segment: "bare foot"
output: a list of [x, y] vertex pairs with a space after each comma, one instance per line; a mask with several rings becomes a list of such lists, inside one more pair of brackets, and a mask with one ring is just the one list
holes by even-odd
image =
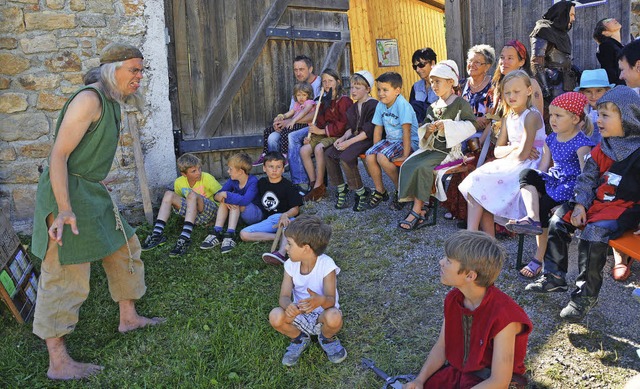
[[47, 374], [47, 378], [54, 380], [64, 380], [83, 379], [100, 373], [103, 369], [103, 367], [98, 365], [86, 363], [81, 363], [69, 358], [69, 360], [62, 363], [58, 363], [55, 368], [51, 362]]
[[121, 319], [118, 329], [119, 333], [125, 333], [139, 328], [161, 324], [167, 320], [164, 318], [156, 317], [152, 318], [148, 318], [138, 315], [129, 319]]

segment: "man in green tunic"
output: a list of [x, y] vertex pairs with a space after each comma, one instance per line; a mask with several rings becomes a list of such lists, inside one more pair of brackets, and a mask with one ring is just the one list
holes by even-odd
[[90, 262], [101, 260], [106, 273], [112, 299], [119, 304], [120, 320], [118, 330], [124, 332], [159, 323], [164, 319], [139, 316], [134, 303], [145, 293], [144, 266], [140, 258], [140, 244], [134, 230], [121, 217], [102, 181], [108, 175], [117, 147], [121, 120], [120, 103], [137, 103], [141, 101], [138, 91], [143, 74], [143, 56], [137, 48], [129, 45], [114, 43], [104, 48], [100, 58], [100, 69], [90, 71], [99, 80], [82, 88], [71, 96], [63, 108], [57, 121], [55, 137], [48, 168], [41, 175], [37, 190], [32, 252], [43, 260], [39, 283], [33, 329], [34, 334], [45, 340], [49, 355], [48, 377], [52, 379], [81, 379], [97, 373], [103, 368], [97, 365], [77, 362], [69, 356], [63, 337], [73, 331], [78, 320], [79, 308], [89, 294]]

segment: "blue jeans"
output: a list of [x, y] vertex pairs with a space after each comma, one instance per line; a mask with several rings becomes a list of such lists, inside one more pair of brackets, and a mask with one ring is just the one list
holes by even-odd
[[288, 136], [289, 144], [288, 157], [291, 180], [293, 184], [309, 183], [307, 174], [301, 159], [300, 152], [304, 138], [305, 138], [308, 132], [308, 127], [289, 133]]
[[267, 149], [270, 153], [274, 151], [279, 152], [280, 150], [280, 144], [281, 134], [278, 132], [274, 131], [268, 136], [267, 143]]

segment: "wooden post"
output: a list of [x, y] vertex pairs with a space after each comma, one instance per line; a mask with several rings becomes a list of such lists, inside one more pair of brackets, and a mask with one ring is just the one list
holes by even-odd
[[140, 187], [142, 198], [144, 211], [147, 222], [151, 225], [153, 224], [153, 211], [150, 193], [148, 185], [144, 163], [144, 157], [142, 151], [137, 120], [135, 113], [129, 113], [127, 116], [129, 129], [133, 142], [133, 149], [136, 166], [136, 170]]

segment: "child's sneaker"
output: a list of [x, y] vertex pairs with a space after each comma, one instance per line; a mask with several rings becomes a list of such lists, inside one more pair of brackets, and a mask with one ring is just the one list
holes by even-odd
[[371, 209], [375, 208], [383, 201], [387, 201], [389, 200], [389, 196], [388, 191], [381, 193], [376, 190], [374, 190], [369, 199], [369, 208]]
[[174, 247], [169, 254], [170, 257], [175, 257], [180, 256], [186, 253], [190, 246], [191, 240], [182, 236], [180, 236], [177, 241]]
[[581, 321], [592, 308], [596, 305], [597, 301], [597, 297], [585, 296], [578, 297], [573, 297], [568, 304], [560, 313], [560, 317], [565, 320], [573, 322], [577, 322]]
[[275, 251], [271, 253], [266, 253], [262, 254], [262, 258], [265, 263], [272, 265], [282, 265], [286, 262], [286, 258], [279, 252]]
[[265, 153], [262, 153], [257, 160], [252, 163], [252, 166], [259, 166], [263, 165], [265, 157]]
[[282, 359], [282, 364], [286, 366], [294, 366], [297, 362], [303, 352], [309, 347], [311, 340], [309, 336], [303, 333], [302, 332], [299, 336], [292, 340], [285, 353]]
[[345, 348], [341, 344], [339, 340], [336, 336], [329, 338], [324, 337], [321, 333], [318, 337], [318, 341], [320, 345], [327, 355], [330, 362], [335, 363], [340, 363], [347, 357], [347, 353]]
[[353, 208], [353, 211], [359, 212], [363, 211], [367, 209], [367, 205], [368, 199], [371, 193], [371, 191], [369, 188], [365, 188], [364, 192], [360, 194], [355, 193], [355, 200]]
[[141, 246], [142, 251], [147, 251], [159, 246], [163, 245], [166, 241], [167, 240], [166, 236], [163, 235], [165, 234], [152, 234], [146, 238], [144, 242]]
[[556, 277], [550, 274], [544, 274], [534, 282], [530, 283], [525, 287], [525, 291], [528, 291], [537, 293], [564, 292], [568, 290], [568, 286], [566, 282], [563, 278]]
[[220, 237], [216, 234], [215, 233], [213, 234], [209, 234], [204, 240], [199, 247], [200, 249], [204, 250], [208, 250], [213, 248], [217, 246], [221, 243]]
[[225, 234], [225, 236], [222, 242], [221, 247], [221, 253], [227, 253], [234, 249], [236, 245], [236, 243], [233, 238], [231, 234]]

